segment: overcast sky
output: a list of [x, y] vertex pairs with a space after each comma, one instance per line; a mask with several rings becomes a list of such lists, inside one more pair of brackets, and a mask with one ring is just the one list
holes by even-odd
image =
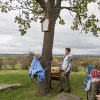
[[[12, 11], [10, 12], [6, 13], [8, 14], [2, 13], [0, 11], [0, 54], [8, 53], [11, 54], [24, 54], [29, 52], [30, 51], [41, 54], [42, 52], [43, 40], [44, 34], [41, 30], [41, 23], [37, 22], [33, 22], [31, 23], [31, 27], [24, 36], [21, 36], [21, 33], [17, 30], [19, 30], [18, 24], [13, 22], [15, 21], [14, 20], [15, 16], [19, 14], [19, 11]], [[100, 54], [100, 36], [99, 34], [99, 37], [92, 36], [94, 35], [91, 33], [85, 34], [83, 31], [83, 34], [80, 34], [81, 30], [77, 31], [75, 31], [71, 30], [71, 27], [74, 16], [73, 18], [70, 14], [70, 13], [69, 11], [64, 9], [65, 10], [62, 10], [60, 14], [62, 18], [63, 18], [66, 24], [64, 25], [60, 25], [58, 20], [56, 21], [55, 30], [54, 40], [53, 49], [53, 54], [63, 54], [65, 53], [65, 49], [66, 47], [70, 47], [71, 49], [71, 54], [74, 55], [78, 55], [91, 54], [89, 55], [95, 54], [97, 55]], [[88, 14], [92, 14], [93, 13], [97, 15], [97, 18], [100, 18], [100, 11], [98, 10], [98, 6], [96, 3], [93, 3], [89, 4], [89, 6], [90, 9]], [[66, 3], [64, 2], [61, 4], [64, 6], [66, 6]], [[99, 28], [100, 26], [100, 21], [98, 24]], [[73, 13], [71, 13], [72, 15], [76, 15]], [[98, 33], [100, 34], [100, 32]]]

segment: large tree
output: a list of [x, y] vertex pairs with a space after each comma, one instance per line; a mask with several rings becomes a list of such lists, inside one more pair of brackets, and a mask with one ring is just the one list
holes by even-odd
[[[27, 29], [31, 27], [30, 24], [32, 20], [36, 21], [39, 19], [37, 18], [42, 18], [44, 16], [50, 19], [50, 28], [48, 32], [44, 32], [44, 36], [42, 52], [41, 64], [43, 68], [45, 68], [50, 65], [51, 65], [51, 61], [52, 53], [53, 43], [54, 33], [55, 23], [58, 17], [60, 19], [59, 24], [60, 24], [64, 25], [65, 23], [63, 19], [61, 19], [60, 12], [63, 9], [69, 10], [71, 12], [69, 13], [74, 12], [76, 13], [75, 17], [73, 21], [73, 26], [71, 26], [71, 29], [75, 30], [79, 30], [78, 26], [79, 27], [80, 25], [85, 32], [85, 33], [92, 32], [94, 36], [98, 36], [97, 33], [100, 29], [96, 24], [100, 20], [96, 19], [96, 15], [92, 14], [91, 16], [87, 16], [88, 7], [87, 9], [88, 4], [92, 2], [97, 2], [94, 0], [67, 0], [69, 1], [64, 0], [64, 1], [69, 2], [70, 6], [68, 7], [61, 7], [61, 2], [62, 4], [63, 0], [9, 0], [5, 2], [2, 2], [0, 1], [1, 12], [3, 12], [7, 13], [8, 11], [15, 10], [19, 9], [20, 11], [19, 15], [15, 17], [15, 23], [16, 21], [19, 25], [19, 31], [21, 32], [21, 36], [22, 35], [26, 34]], [[37, 92], [41, 94], [48, 94], [50, 91], [50, 78], [51, 68], [50, 68], [46, 70], [45, 75], [45, 80], [44, 80], [40, 83], [38, 83], [37, 88]], [[17, 4], [12, 4], [16, 1]]]

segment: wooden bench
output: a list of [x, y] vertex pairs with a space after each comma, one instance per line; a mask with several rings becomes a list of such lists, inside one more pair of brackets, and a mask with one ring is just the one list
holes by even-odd
[[[56, 80], [59, 81], [60, 79], [60, 71], [61, 71], [59, 67], [51, 67], [51, 78], [52, 80]], [[38, 76], [36, 72], [32, 77], [31, 79], [31, 83], [35, 78], [36, 80]], [[30, 66], [28, 70], [30, 71]], [[64, 77], [65, 79], [65, 76]]]
[[[61, 70], [60, 67], [51, 67], [51, 78], [52, 80], [56, 80], [59, 81], [60, 79], [60, 74]], [[62, 76], [65, 78], [67, 76]]]

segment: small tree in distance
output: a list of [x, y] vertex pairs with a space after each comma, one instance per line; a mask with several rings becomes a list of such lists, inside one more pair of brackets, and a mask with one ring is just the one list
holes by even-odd
[[23, 56], [21, 60], [20, 59], [21, 65], [22, 70], [27, 70], [29, 66], [28, 65], [28, 58], [24, 56]]
[[14, 68], [17, 63], [17, 62], [16, 58], [9, 57], [8, 59], [8, 63], [12, 68], [13, 71], [14, 69]]
[[3, 60], [4, 59], [0, 58], [0, 71], [1, 69], [1, 68], [3, 64]]
[[31, 66], [31, 63], [35, 55], [33, 52], [29, 52], [27, 57], [23, 56], [21, 60], [20, 59], [22, 66], [23, 71], [24, 70], [28, 70], [29, 66]]
[[35, 55], [33, 52], [29, 52], [28, 55], [29, 53], [28, 58], [28, 66], [31, 66], [31, 63]]

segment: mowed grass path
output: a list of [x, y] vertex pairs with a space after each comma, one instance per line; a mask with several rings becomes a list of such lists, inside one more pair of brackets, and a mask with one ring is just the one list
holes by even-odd
[[[6, 73], [0, 72], [0, 84], [9, 83], [15, 83], [22, 84], [22, 86], [17, 87], [9, 89], [1, 90], [0, 91], [0, 100], [52, 100], [58, 96], [62, 94], [60, 93], [59, 95], [58, 91], [60, 90], [60, 83], [58, 82], [53, 82], [52, 80], [52, 84], [53, 90], [51, 90], [49, 94], [44, 96], [40, 95], [39, 96], [36, 92], [37, 85], [36, 81], [32, 82], [31, 83], [31, 79], [29, 77], [29, 72], [27, 71], [15, 71], [11, 72], [4, 72]], [[71, 88], [71, 94], [75, 95], [81, 98], [83, 99], [81, 100], [86, 100], [86, 92], [83, 87], [84, 78], [86, 74], [84, 73], [79, 73], [71, 72], [70, 76]], [[64, 88], [65, 86], [65, 91], [67, 90], [66, 83], [65, 81]]]

